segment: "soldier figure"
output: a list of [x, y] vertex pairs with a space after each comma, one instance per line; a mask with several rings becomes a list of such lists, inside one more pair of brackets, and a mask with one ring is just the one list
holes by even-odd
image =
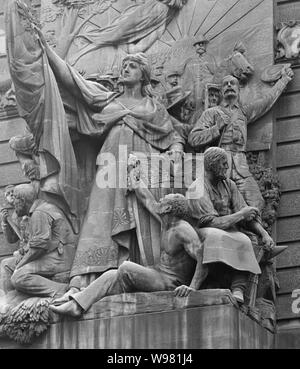
[[282, 73], [282, 77], [268, 92], [265, 96], [246, 105], [242, 106], [239, 99], [240, 93], [240, 88], [238, 79], [230, 75], [224, 77], [222, 83], [222, 90], [223, 100], [220, 106], [210, 108], [205, 111], [197, 122], [190, 134], [188, 140], [190, 145], [199, 150], [203, 150], [209, 146], [218, 146], [222, 148], [227, 152], [229, 163], [229, 176], [235, 183], [249, 206], [254, 206], [262, 210], [264, 202], [257, 183], [250, 172], [246, 157], [247, 131], [247, 124], [256, 120], [270, 110], [281, 94], [293, 76], [293, 71], [289, 68], [285, 68]]

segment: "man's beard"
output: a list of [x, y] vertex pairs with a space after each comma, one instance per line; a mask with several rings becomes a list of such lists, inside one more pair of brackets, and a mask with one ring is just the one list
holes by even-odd
[[217, 181], [222, 181], [226, 179], [227, 179], [227, 171], [224, 175], [223, 172], [220, 168], [219, 165], [217, 165], [213, 167], [212, 170], [214, 176]]
[[224, 97], [227, 98], [237, 98], [237, 94], [236, 91], [230, 89], [230, 90], [225, 91], [224, 93]]

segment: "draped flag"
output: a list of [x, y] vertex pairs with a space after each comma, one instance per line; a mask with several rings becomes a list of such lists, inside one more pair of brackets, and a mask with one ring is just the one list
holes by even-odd
[[6, 18], [7, 52], [10, 71], [15, 88], [17, 105], [20, 116], [24, 118], [30, 131], [33, 135], [39, 152], [41, 179], [41, 191], [59, 196], [63, 206], [69, 214], [67, 214], [77, 232], [78, 228], [77, 221], [80, 207], [79, 202], [80, 197], [79, 193], [77, 165], [69, 132], [62, 100], [59, 91], [56, 80], [52, 71], [36, 30], [35, 21], [28, 8], [22, 1], [12, 0], [7, 3]]

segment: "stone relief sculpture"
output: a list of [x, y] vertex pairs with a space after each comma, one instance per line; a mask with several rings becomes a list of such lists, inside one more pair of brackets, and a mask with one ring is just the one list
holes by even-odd
[[200, 34], [193, 41], [193, 46], [197, 55], [189, 60], [187, 60], [185, 68], [186, 78], [190, 79], [193, 83], [193, 87], [194, 101], [196, 105], [196, 110], [199, 111], [203, 107], [204, 93], [206, 83], [212, 82], [215, 74], [216, 68], [216, 63], [215, 59], [212, 55], [207, 52], [207, 45], [210, 41]]
[[14, 87], [12, 84], [11, 76], [7, 75], [6, 71], [2, 71], [0, 74], [0, 109], [4, 109], [15, 108], [16, 104], [16, 100], [15, 96]]
[[216, 84], [209, 83], [206, 85], [205, 92], [205, 106], [204, 104], [205, 110], [209, 108], [215, 107], [219, 105], [220, 105], [222, 98], [221, 88], [220, 85]]
[[[63, 12], [62, 23], [63, 37], [56, 38], [56, 50], [59, 55], [64, 58], [72, 65], [77, 65], [79, 69], [85, 68], [86, 57], [92, 52], [99, 50], [98, 57], [106, 59], [110, 69], [116, 63], [120, 63], [124, 56], [128, 53], [146, 52], [161, 36], [164, 32], [168, 24], [176, 15], [185, 4], [186, 0], [146, 0], [124, 3], [123, 8], [114, 16], [112, 21], [107, 23], [108, 18], [101, 18], [101, 14], [106, 14], [117, 0], [111, 0], [109, 1], [94, 1], [90, 5], [84, 2], [54, 2]], [[57, 7], [49, 7], [50, 14], [57, 14]], [[83, 21], [77, 23], [79, 14], [83, 14]], [[103, 23], [97, 24], [97, 19], [99, 16]], [[107, 71], [105, 69], [100, 72], [104, 75]], [[49, 22], [49, 17], [45, 17], [45, 22]]]
[[300, 21], [294, 20], [293, 21], [282, 23], [278, 26], [277, 41], [277, 50], [276, 59], [280, 60], [283, 59], [294, 59], [299, 57], [300, 50], [299, 46], [300, 38]]
[[184, 196], [180, 194], [173, 194], [167, 195], [158, 202], [155, 201], [150, 191], [140, 184], [141, 176], [137, 177], [133, 167], [138, 165], [138, 161], [131, 157], [131, 163], [129, 171], [130, 185], [141, 202], [147, 202], [153, 213], [160, 221], [162, 225], [162, 239], [160, 260], [151, 267], [146, 267], [127, 261], [123, 262], [117, 270], [111, 270], [104, 273], [86, 288], [82, 291], [69, 296], [70, 301], [59, 306], [51, 305], [50, 308], [57, 313], [78, 316], [89, 309], [95, 302], [106, 296], [127, 292], [142, 291], [149, 292], [175, 290], [175, 296], [186, 297], [191, 291], [199, 289], [206, 276], [202, 263], [203, 252], [201, 242], [196, 232], [190, 224], [182, 219], [188, 216], [187, 202]]
[[223, 78], [222, 83], [222, 88], [223, 100], [220, 106], [211, 108], [205, 111], [196, 124], [189, 136], [189, 143], [194, 147], [203, 148], [214, 143], [226, 150], [230, 159], [230, 176], [236, 183], [240, 191], [248, 205], [257, 207], [262, 210], [264, 203], [257, 184], [249, 170], [246, 157], [247, 129], [247, 124], [251, 123], [267, 112], [274, 104], [286, 86], [291, 80], [293, 76], [293, 72], [289, 67], [283, 71], [282, 77], [265, 96], [244, 106], [240, 105], [239, 98], [240, 91], [239, 82], [236, 77], [230, 75]]
[[[14, 189], [14, 203], [15, 211], [18, 217], [30, 216], [28, 227], [28, 236], [27, 249], [20, 261], [17, 258], [15, 264], [11, 278], [11, 282], [13, 286], [17, 291], [31, 296], [48, 297], [60, 296], [65, 292], [68, 285], [51, 280], [56, 274], [70, 271], [75, 249], [75, 238], [70, 226], [61, 210], [54, 205], [37, 198], [37, 194], [34, 187], [30, 184], [17, 185]], [[13, 267], [12, 262], [9, 266]]]
[[[142, 53], [126, 57], [123, 62], [121, 75], [124, 92], [120, 97], [118, 93], [107, 91], [103, 86], [84, 79], [53, 52], [40, 32], [39, 36], [45, 50], [54, 73], [64, 86], [74, 93], [76, 111], [80, 118], [77, 130], [83, 134], [101, 138], [102, 134], [107, 135], [97, 159], [98, 169], [93, 187], [90, 195], [89, 206], [83, 225], [71, 274], [71, 277], [102, 272], [112, 267], [117, 267], [123, 260], [128, 258], [128, 253], [132, 254], [131, 259], [135, 261], [137, 250], [133, 250], [132, 231], [136, 226], [132, 213], [132, 206], [125, 195], [126, 179], [117, 178], [118, 183], [114, 184], [109, 189], [99, 183], [104, 170], [109, 169], [108, 178], [114, 178], [114, 172], [122, 163], [119, 151], [123, 144], [127, 151], [158, 152], [169, 151], [179, 158], [182, 151], [183, 140], [175, 131], [171, 120], [165, 108], [151, 97], [150, 80], [150, 69], [146, 58]], [[145, 246], [149, 251], [155, 244], [159, 249], [160, 235], [160, 226], [147, 213], [144, 209], [140, 209], [140, 215], [144, 220], [148, 218], [153, 225], [146, 232], [151, 232], [146, 239], [149, 245]], [[108, 153], [115, 155], [116, 167], [106, 167], [103, 161]], [[62, 153], [66, 150], [61, 146], [57, 147], [57, 143], [51, 143], [51, 137], [47, 136], [47, 142], [52, 146], [51, 151]], [[40, 153], [46, 150], [42, 143], [46, 126], [40, 125], [41, 137], [39, 148]], [[70, 171], [65, 173], [64, 181], [70, 183], [74, 188], [76, 178], [72, 179]], [[61, 129], [61, 124], [57, 127], [59, 119], [56, 117], [52, 120], [53, 130]], [[45, 101], [45, 105], [54, 103], [61, 104], [59, 97], [55, 96], [52, 101]], [[57, 191], [50, 180], [50, 190], [43, 188], [43, 192]], [[33, 129], [32, 116], [24, 117]], [[21, 91], [16, 87], [17, 94], [26, 101]], [[102, 224], [103, 229], [95, 229], [95, 223]], [[46, 172], [43, 178], [48, 178], [50, 173]], [[65, 141], [61, 140], [61, 145], [65, 145]], [[13, 49], [10, 55], [14, 58]], [[154, 262], [150, 258], [149, 265]], [[73, 288], [77, 284], [73, 281]], [[47, 170], [52, 170], [48, 165]], [[44, 105], [39, 106], [42, 110]], [[114, 208], [110, 207], [114, 203]]]
[[[56, 8], [55, 13], [44, 14], [43, 26], [49, 21], [51, 28], [42, 30], [22, 1], [10, 0], [6, 17], [9, 62], [19, 113], [26, 120], [29, 132], [25, 136], [11, 138], [10, 145], [15, 152], [34, 194], [28, 200], [19, 187], [14, 193], [17, 199], [14, 205], [21, 218], [22, 202], [26, 204], [26, 237], [21, 237], [27, 248], [21, 257], [15, 256], [1, 265], [6, 291], [25, 293], [40, 298], [15, 300], [21, 305], [11, 305], [7, 295], [4, 313], [0, 310], [0, 328], [13, 338], [24, 342], [45, 329], [49, 320], [49, 306], [56, 313], [79, 316], [103, 296], [126, 292], [171, 290], [178, 296], [187, 296], [191, 291], [210, 286], [219, 288], [221, 284], [220, 271], [209, 267], [218, 261], [244, 273], [230, 272], [226, 287], [231, 289], [236, 301], [249, 303], [247, 286], [250, 272], [257, 277], [249, 288], [252, 307], [256, 306], [257, 290], [253, 287], [264, 265], [276, 254], [273, 241], [261, 224], [259, 215], [264, 203], [259, 187], [250, 172], [246, 157], [247, 124], [255, 121], [269, 111], [294, 74], [287, 65], [272, 87], [258, 77], [257, 68], [246, 56], [246, 48], [242, 42], [224, 38], [224, 49], [218, 38], [224, 31], [217, 28], [223, 21], [224, 15], [214, 16], [213, 24], [205, 27], [205, 22], [217, 7], [217, 1], [204, 11], [205, 17], [196, 23], [196, 15], [200, 18], [199, 1], [169, 0], [142, 0], [115, 10], [116, 0], [102, 1], [51, 1]], [[170, 195], [172, 188], [141, 188], [129, 169], [131, 186], [127, 182], [127, 158], [130, 153], [159, 154], [171, 159], [171, 171], [182, 158], [190, 143], [191, 151], [203, 151], [210, 146], [218, 146], [205, 152], [206, 168], [205, 197], [188, 201], [181, 195]], [[42, 276], [37, 269], [33, 274], [29, 264], [42, 259], [43, 268], [48, 268], [45, 253], [48, 247], [58, 269]], [[14, 331], [13, 326], [18, 317], [17, 311], [24, 311], [23, 318], [34, 326], [30, 334]], [[231, 17], [223, 29], [228, 29], [256, 9], [263, 1], [253, 0], [245, 12], [240, 9], [239, 18]], [[240, 246], [246, 261], [241, 270], [236, 249], [231, 250], [229, 255], [223, 254], [223, 243]], [[107, 25], [101, 25], [101, 19], [111, 11], [119, 14]], [[52, 22], [62, 21], [63, 37], [59, 40]], [[48, 240], [41, 242], [39, 236], [48, 218]], [[185, 11], [192, 23], [184, 29], [181, 16]], [[54, 232], [58, 221], [71, 227]], [[176, 262], [177, 250], [184, 254], [184, 262]], [[263, 250], [259, 258], [254, 252], [258, 242]], [[93, 69], [84, 65], [88, 57], [93, 59]], [[29, 317], [33, 305], [41, 315]], [[175, 278], [163, 279], [165, 270]], [[217, 245], [218, 256], [213, 258], [213, 246]], [[42, 213], [39, 225], [34, 212]], [[231, 180], [224, 175], [229, 166]], [[105, 57], [95, 60], [96, 51]], [[2, 221], [8, 219], [3, 209]], [[93, 183], [92, 187], [84, 186], [85, 182]], [[138, 279], [130, 278], [137, 272]], [[51, 236], [58, 233], [58, 240]]]
[[16, 265], [22, 258], [28, 250], [28, 225], [29, 217], [26, 215], [19, 217], [15, 210], [14, 205], [15, 198], [14, 194], [15, 186], [9, 185], [4, 190], [4, 195], [6, 202], [1, 209], [1, 228], [6, 239], [9, 244], [13, 244], [18, 242], [18, 250], [14, 252], [12, 257], [6, 258], [0, 262], [0, 282], [1, 284], [0, 289], [6, 293], [13, 289], [11, 278]]
[[184, 6], [187, 0], [142, 0], [127, 8], [107, 27], [97, 28], [93, 30], [82, 30], [76, 37], [84, 40], [88, 45], [74, 55], [70, 61], [71, 65], [75, 64], [83, 55], [93, 50], [107, 46], [120, 45], [126, 45], [129, 53], [145, 52], [154, 42], [160, 38], [170, 20], [175, 16], [176, 12]]
[[[250, 272], [254, 274], [260, 274], [261, 270], [256, 260], [251, 242], [249, 238], [241, 233], [237, 232], [244, 228], [249, 231], [250, 230], [258, 235], [267, 249], [274, 247], [274, 242], [261, 225], [259, 221], [259, 211], [256, 207], [247, 206], [238, 189], [234, 182], [227, 178], [227, 173], [229, 166], [227, 154], [225, 150], [217, 147], [211, 147], [205, 151], [204, 155], [205, 177], [205, 189], [204, 194], [201, 198], [189, 200], [191, 212], [196, 219], [198, 216], [197, 229], [200, 238], [204, 239], [204, 252], [203, 263], [207, 269], [210, 264], [220, 262], [225, 264], [236, 270], [232, 275], [231, 288], [238, 301], [243, 303], [244, 299], [243, 295], [246, 288], [247, 280]], [[193, 183], [187, 193], [187, 198], [189, 198], [189, 191], [194, 187]]]

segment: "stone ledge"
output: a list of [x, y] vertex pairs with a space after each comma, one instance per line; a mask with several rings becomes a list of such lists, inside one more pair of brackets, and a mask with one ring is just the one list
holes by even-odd
[[[211, 289], [206, 290], [191, 292], [189, 296], [184, 298], [174, 296], [174, 292], [165, 292], [167, 291], [148, 293], [127, 293], [105, 297], [93, 305], [79, 320], [85, 320], [109, 318], [120, 316], [124, 316], [140, 314], [160, 312], [162, 311], [166, 312], [174, 310], [215, 305], [221, 305], [228, 304], [238, 306], [230, 291], [226, 289]], [[51, 324], [56, 323], [62, 320], [61, 317], [54, 313], [51, 314]], [[64, 317], [63, 320], [75, 320], [72, 318]]]
[[[175, 298], [173, 292], [143, 293], [125, 294], [108, 297], [98, 302], [84, 315], [80, 319], [68, 318], [61, 319], [55, 314], [48, 330], [34, 341], [28, 348], [41, 349], [162, 349], [235, 349], [274, 348], [274, 335], [244, 314], [237, 306], [229, 290], [203, 290], [191, 294], [186, 298]], [[25, 348], [8, 340], [0, 339], [0, 348]]]

